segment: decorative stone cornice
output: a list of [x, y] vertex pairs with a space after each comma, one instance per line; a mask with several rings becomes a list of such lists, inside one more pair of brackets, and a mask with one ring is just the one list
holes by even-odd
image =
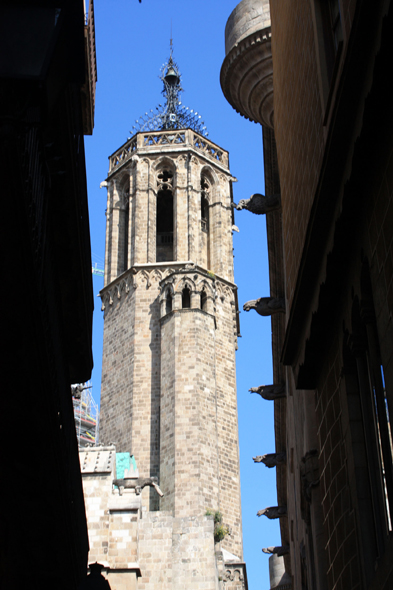
[[[231, 301], [236, 298], [237, 286], [233, 283], [198, 266], [191, 262], [172, 262], [169, 267], [167, 262], [163, 263], [149, 263], [136, 265], [126, 271], [102, 289], [99, 294], [102, 301], [102, 312], [113, 305], [115, 299], [120, 300], [125, 297], [134, 290], [143, 285], [148, 289], [155, 285], [158, 290], [162, 289], [163, 285], [162, 281], [171, 282], [175, 291], [179, 287], [185, 278], [194, 283], [197, 290], [205, 284], [214, 283], [214, 298], [220, 298], [222, 302], [227, 298]], [[192, 278], [195, 274], [196, 278]]]
[[192, 151], [194, 155], [198, 157], [219, 169], [222, 173], [230, 175], [228, 167], [229, 161], [228, 156], [228, 152], [216, 144], [201, 136], [190, 128], [185, 130], [146, 132], [138, 132], [109, 157], [109, 169], [107, 181], [115, 175], [127, 165], [133, 162], [137, 162], [139, 158], [168, 154], [187, 155]]

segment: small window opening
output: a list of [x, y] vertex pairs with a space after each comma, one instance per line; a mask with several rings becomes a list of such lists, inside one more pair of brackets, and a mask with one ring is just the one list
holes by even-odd
[[166, 304], [165, 308], [166, 314], [170, 313], [172, 310], [172, 299], [170, 291], [167, 291], [166, 298]]
[[209, 205], [207, 197], [209, 190], [209, 184], [207, 180], [202, 176], [201, 183], [201, 229], [206, 232], [208, 232], [209, 226]]
[[191, 293], [189, 288], [187, 287], [185, 287], [182, 292], [182, 308], [190, 308], [191, 298]]
[[124, 241], [123, 262], [123, 266], [124, 270], [128, 270], [128, 245], [129, 223], [129, 207], [128, 202], [124, 212]]
[[169, 170], [164, 169], [157, 175], [157, 187], [156, 226], [156, 262], [174, 261], [173, 242], [174, 217], [173, 206], [173, 173]]
[[201, 310], [206, 311], [207, 305], [207, 296], [205, 291], [202, 291], [200, 295], [200, 306]]

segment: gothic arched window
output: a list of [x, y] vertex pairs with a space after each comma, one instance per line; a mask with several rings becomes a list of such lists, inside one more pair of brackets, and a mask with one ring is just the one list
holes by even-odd
[[210, 190], [210, 184], [206, 177], [202, 175], [201, 182], [201, 230], [208, 232], [209, 230], [209, 204], [208, 197]]
[[205, 290], [203, 290], [200, 295], [200, 306], [201, 310], [206, 311], [207, 307], [207, 296]]
[[157, 179], [157, 190], [156, 221], [156, 262], [174, 261], [173, 240], [174, 219], [173, 202], [173, 172], [167, 168], [163, 168], [158, 172]]
[[200, 243], [201, 265], [209, 269], [211, 264], [211, 235], [210, 227], [211, 221], [209, 218], [209, 205], [211, 202], [211, 182], [207, 176], [208, 175], [202, 173], [201, 178], [201, 199], [200, 203], [201, 213], [201, 232]]
[[172, 299], [170, 291], [168, 290], [166, 294], [165, 307], [165, 313], [167, 314], [171, 312], [172, 310]]
[[118, 272], [121, 273], [128, 269], [129, 243], [129, 203], [130, 183], [128, 177], [122, 184], [120, 191], [120, 202], [119, 229], [118, 256]]
[[191, 294], [190, 290], [187, 286], [183, 289], [182, 294], [182, 308], [190, 308], [191, 306]]

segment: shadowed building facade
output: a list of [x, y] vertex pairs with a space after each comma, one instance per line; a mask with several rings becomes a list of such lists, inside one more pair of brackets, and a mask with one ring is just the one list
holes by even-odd
[[[274, 403], [276, 449], [267, 449], [255, 460], [277, 469], [277, 506], [259, 511], [279, 517], [282, 547], [269, 547], [273, 569], [281, 557], [286, 571], [281, 580], [274, 574], [272, 586], [314, 590], [353, 589], [387, 589], [393, 587], [392, 505], [393, 501], [392, 444], [390, 414], [393, 410], [392, 285], [393, 137], [392, 90], [385, 74], [392, 68], [393, 15], [391, 2], [376, 1], [373, 5], [360, 0], [301, 0], [294, 2], [242, 0], [229, 18], [226, 31], [226, 55], [221, 72], [221, 85], [226, 98], [244, 117], [262, 124], [266, 194], [239, 201], [238, 208], [266, 216], [271, 293], [260, 293], [244, 308], [265, 316], [266, 306], [271, 312], [274, 383], [271, 388], [254, 387], [268, 403]], [[272, 208], [272, 195], [277, 206]]]
[[[0, 584], [2, 588], [76, 590], [86, 574], [88, 540], [70, 384], [89, 380], [92, 369], [92, 331], [93, 297], [84, 143], [84, 134], [92, 135], [94, 120], [95, 85], [97, 79], [93, 1], [72, 0], [16, 1], [0, 3], [0, 164], [4, 196], [1, 232], [2, 267], [4, 275], [2, 294], [2, 392], [0, 408], [0, 429], [3, 440], [11, 441], [12, 448], [3, 453], [3, 476], [0, 491]], [[9, 485], [5, 481], [18, 472], [23, 472], [23, 484]]]

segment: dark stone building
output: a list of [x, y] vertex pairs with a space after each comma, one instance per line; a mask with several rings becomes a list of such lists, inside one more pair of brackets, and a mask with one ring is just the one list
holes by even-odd
[[92, 367], [91, 339], [93, 303], [89, 228], [83, 134], [92, 134], [96, 75], [93, 1], [86, 16], [83, 0], [2, 2], [0, 9], [0, 160], [3, 191], [2, 229], [2, 367], [2, 384], [0, 429], [3, 447], [0, 530], [0, 586], [9, 589], [30, 588], [75, 589], [86, 574], [88, 542], [70, 385], [90, 378]]
[[[285, 309], [272, 315], [272, 342], [275, 385], [285, 384], [285, 394], [275, 398], [275, 416], [277, 495], [286, 580], [295, 590], [386, 589], [393, 587], [393, 550], [392, 527], [393, 496], [392, 441], [389, 415], [393, 410], [393, 241], [393, 93], [388, 74], [393, 65], [393, 7], [390, 1], [334, 0], [299, 0], [295, 2], [270, 1], [271, 26], [266, 21], [267, 2], [242, 1], [231, 15], [226, 29], [226, 54], [221, 73], [221, 86], [229, 102], [243, 115], [262, 124], [266, 189], [266, 195], [279, 195], [280, 209], [266, 209], [266, 203], [254, 198], [238, 207], [266, 215], [270, 272], [270, 309], [284, 298]], [[262, 303], [255, 300], [249, 307], [260, 310]]]

